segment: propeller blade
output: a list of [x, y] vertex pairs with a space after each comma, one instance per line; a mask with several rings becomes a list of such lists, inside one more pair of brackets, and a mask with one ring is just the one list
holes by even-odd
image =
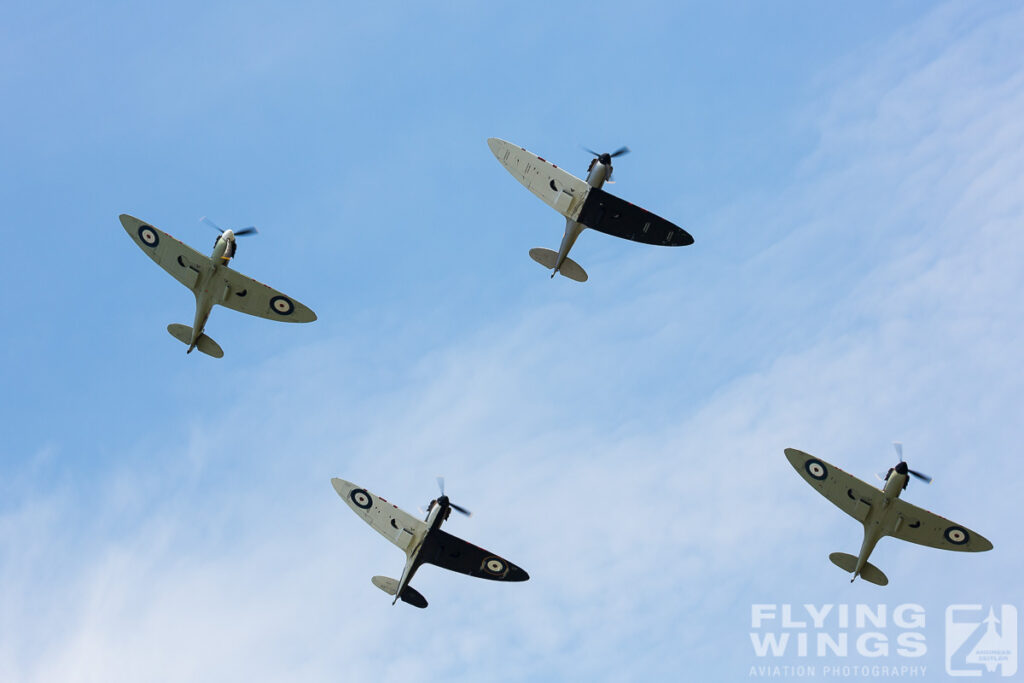
[[444, 495], [444, 477], [440, 476], [436, 477], [437, 482], [442, 496]]
[[900, 462], [903, 462], [903, 444], [900, 442], [894, 442], [893, 445], [898, 455]]
[[914, 470], [908, 469], [908, 473], [923, 481], [926, 483], [932, 483], [932, 477]]
[[623, 146], [616, 151], [610, 154], [611, 157], [615, 157], [626, 154], [630, 152], [630, 150], [627, 146]]
[[250, 226], [234, 232], [234, 236], [240, 236], [250, 234], [254, 234], [259, 233], [255, 226]]
[[596, 157], [600, 156], [600, 154], [586, 147], [582, 146], [580, 147], [585, 151], [586, 151]]
[[879, 472], [875, 472], [875, 477], [881, 482], [885, 482], [886, 480], [885, 475]]
[[453, 503], [449, 503], [450, 507], [467, 516], [467, 517], [471, 517], [472, 513], [468, 510], [463, 507]]
[[199, 221], [205, 223], [219, 232], [222, 233], [225, 231], [219, 227], [219, 226], [205, 216], [203, 216]]

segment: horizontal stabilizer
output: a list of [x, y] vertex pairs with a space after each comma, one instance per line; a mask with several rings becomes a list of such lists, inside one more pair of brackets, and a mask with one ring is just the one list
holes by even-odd
[[578, 282], [587, 282], [588, 276], [581, 266], [567, 257], [564, 260], [562, 265], [559, 270], [560, 274], [568, 278]]
[[529, 254], [532, 259], [546, 268], [553, 269], [557, 260], [557, 252], [549, 249], [539, 248], [534, 248], [529, 251]]
[[[861, 578], [874, 584], [883, 586], [888, 584], [888, 580], [882, 571], [870, 563], [865, 563], [860, 573]], [[858, 559], [857, 557], [846, 553], [835, 552], [829, 555], [829, 559], [837, 566], [846, 571], [851, 573], [855, 571]]]
[[[588, 278], [587, 274], [581, 266], [566, 256], [559, 270], [560, 274], [573, 280], [579, 282], [585, 282]], [[551, 269], [555, 268], [557, 261], [558, 253], [552, 250], [541, 248], [532, 248], [529, 253], [531, 258], [546, 268]]]
[[[205, 334], [201, 334], [196, 343], [196, 348], [203, 353], [215, 358], [222, 358], [224, 353], [220, 346], [211, 338]], [[170, 324], [167, 328], [169, 333], [184, 344], [190, 345], [192, 336], [192, 328], [186, 325], [180, 324]]]
[[884, 586], [888, 584], [888, 580], [885, 574], [875, 566], [870, 563], [865, 563], [860, 575], [862, 579], [877, 585]]
[[168, 332], [174, 337], [183, 343], [187, 345], [191, 343], [192, 328], [183, 324], [171, 324], [167, 326]]
[[[426, 608], [428, 604], [425, 598], [417, 591], [410, 586], [406, 586], [400, 598], [404, 602], [419, 608]], [[371, 580], [373, 584], [389, 595], [394, 595], [398, 587], [398, 581], [389, 577], [379, 576], [374, 576]]]
[[846, 553], [835, 552], [828, 555], [831, 562], [845, 571], [852, 573], [855, 570], [857, 562], [857, 557]]
[[428, 604], [423, 595], [410, 586], [407, 586], [400, 597], [402, 601], [413, 606], [421, 609], [426, 608]]

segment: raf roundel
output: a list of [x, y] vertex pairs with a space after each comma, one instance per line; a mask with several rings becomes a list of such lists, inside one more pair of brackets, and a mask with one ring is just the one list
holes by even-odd
[[294, 305], [292, 301], [286, 297], [282, 296], [275, 296], [270, 301], [271, 307], [275, 313], [285, 316], [290, 315], [294, 310]]
[[495, 575], [503, 575], [507, 570], [507, 566], [501, 559], [494, 557], [490, 557], [484, 561], [483, 567], [488, 572]]
[[945, 530], [944, 535], [947, 541], [956, 545], [962, 545], [968, 542], [969, 536], [967, 530], [957, 526], [951, 526]]
[[159, 237], [156, 231], [151, 226], [143, 224], [138, 229], [138, 235], [141, 241], [148, 247], [155, 248], [159, 242]]
[[824, 463], [816, 459], [810, 459], [805, 464], [805, 469], [811, 478], [821, 481], [827, 478], [828, 472]]
[[372, 500], [368, 492], [364, 489], [355, 489], [350, 494], [350, 498], [356, 506], [362, 509], [369, 509], [372, 505]]

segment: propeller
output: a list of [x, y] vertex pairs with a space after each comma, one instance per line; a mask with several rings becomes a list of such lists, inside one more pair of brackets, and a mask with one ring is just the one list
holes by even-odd
[[[237, 248], [237, 243], [233, 240], [228, 242], [224, 254], [224, 258], [229, 259], [235, 256]], [[242, 236], [259, 232], [254, 226], [250, 226], [231, 232], [235, 236]], [[216, 229], [219, 233], [223, 234], [225, 230], [221, 228], [211, 220], [204, 216], [199, 220]]]
[[[255, 226], [250, 226], [241, 229], [232, 231], [235, 236], [239, 236], [258, 233], [258, 231]], [[226, 231], [221, 228], [211, 220], [204, 215], [200, 220], [216, 230], [222, 234]]]
[[445, 493], [444, 483], [445, 483], [444, 477], [439, 476], [436, 478], [440, 491], [441, 495], [437, 502], [440, 504], [446, 504], [453, 509], [467, 516], [468, 517], [473, 515], [468, 509], [453, 503], [451, 503]]
[[895, 468], [896, 471], [902, 474], [909, 474], [926, 483], [932, 483], [932, 477], [923, 473], [910, 469], [904, 461], [903, 458], [903, 445], [899, 442], [894, 442], [894, 448], [899, 458], [899, 462]]
[[611, 163], [611, 159], [628, 153], [631, 151], [626, 145], [611, 153], [599, 153], [585, 147], [583, 149], [594, 156], [603, 164], [609, 167], [608, 177], [606, 178], [606, 182], [611, 183], [615, 183], [612, 178], [613, 172], [613, 168]]
[[631, 151], [627, 146], [623, 146], [614, 152], [610, 153], [599, 153], [585, 147], [583, 149], [597, 158], [602, 163], [606, 165], [610, 165], [611, 159], [628, 153]]

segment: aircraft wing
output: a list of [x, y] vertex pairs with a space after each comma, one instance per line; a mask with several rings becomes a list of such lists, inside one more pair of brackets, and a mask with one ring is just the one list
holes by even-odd
[[348, 504], [351, 509], [372, 527], [391, 542], [407, 553], [411, 551], [423, 536], [427, 529], [426, 524], [387, 501], [350, 482], [337, 478], [332, 478], [331, 482], [338, 495]]
[[591, 187], [587, 183], [544, 159], [518, 146], [497, 138], [488, 138], [488, 146], [499, 161], [511, 174], [536, 196], [567, 218], [575, 221]]
[[784, 453], [791, 464], [803, 478], [829, 500], [849, 515], [862, 522], [866, 519], [875, 496], [881, 496], [881, 491], [836, 467], [797, 449], [787, 448]]
[[975, 552], [986, 551], [993, 548], [992, 543], [980, 535], [951, 521], [900, 499], [895, 499], [889, 504], [893, 505], [896, 521], [893, 529], [886, 530], [886, 534], [902, 540], [926, 546], [953, 551]]
[[174, 238], [170, 235], [137, 218], [122, 213], [119, 218], [126, 232], [145, 253], [172, 276], [188, 288], [194, 291], [201, 269], [209, 263], [209, 258]]
[[694, 243], [693, 237], [683, 229], [664, 219], [640, 207], [597, 188], [591, 188], [576, 220], [586, 226], [604, 233], [641, 243], [665, 246], [686, 246]]
[[218, 303], [224, 306], [243, 313], [277, 321], [301, 323], [314, 321], [318, 318], [313, 311], [299, 302], [253, 279], [227, 267], [221, 267], [215, 276], [223, 278], [225, 285], [223, 297]]
[[430, 535], [428, 543], [422, 550], [420, 556], [425, 562], [453, 571], [480, 578], [501, 581], [526, 581], [529, 577], [527, 572], [501, 557], [438, 529]]

